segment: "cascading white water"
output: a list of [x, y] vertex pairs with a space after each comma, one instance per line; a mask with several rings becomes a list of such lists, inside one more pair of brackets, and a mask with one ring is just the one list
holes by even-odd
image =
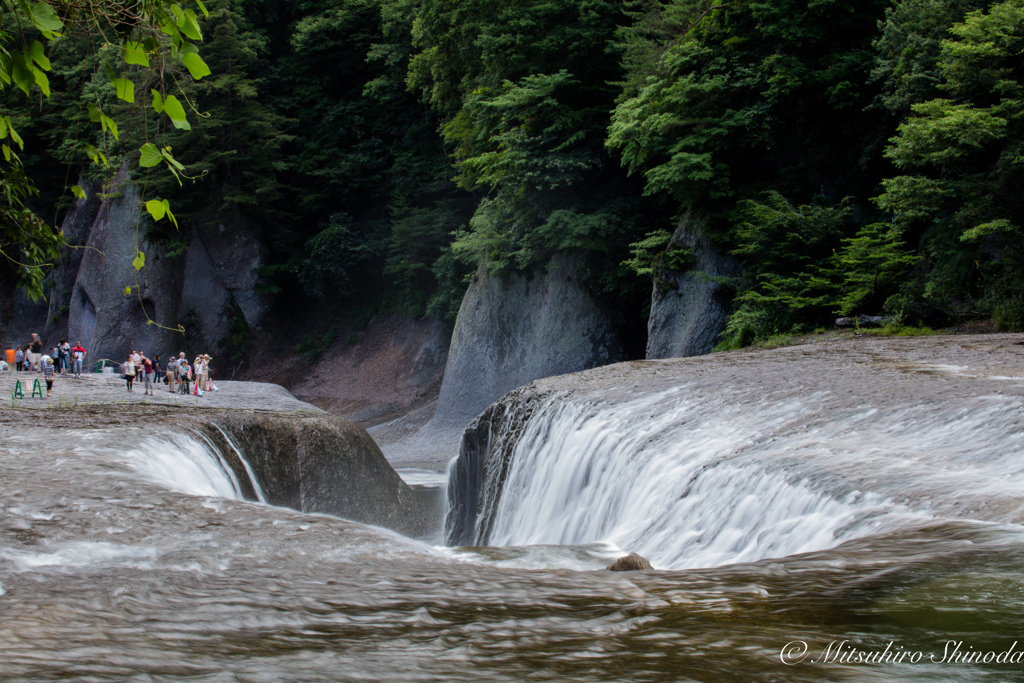
[[[121, 460], [134, 470], [151, 480], [177, 492], [201, 496], [212, 496], [230, 499], [243, 500], [242, 490], [235, 474], [212, 445], [205, 441], [184, 433], [168, 433], [144, 437], [137, 446], [124, 452]], [[258, 483], [253, 479], [253, 486], [259, 491]]]
[[647, 556], [656, 567], [679, 569], [758, 560], [829, 548], [842, 542], [941, 517], [965, 517], [997, 522], [1024, 522], [1021, 492], [1007, 484], [1024, 473], [1024, 437], [1017, 428], [1024, 414], [1020, 400], [1002, 396], [983, 397], [956, 406], [917, 406], [883, 414], [871, 408], [849, 409], [839, 414], [818, 409], [826, 394], [772, 403], [725, 392], [717, 397], [690, 396], [685, 386], [614, 404], [552, 396], [532, 415], [515, 445], [485, 541], [491, 545], [608, 543]]

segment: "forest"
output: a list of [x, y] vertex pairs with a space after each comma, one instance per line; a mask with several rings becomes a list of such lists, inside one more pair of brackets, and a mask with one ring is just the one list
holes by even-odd
[[137, 37], [116, 27], [56, 32], [36, 4], [34, 24], [18, 21], [28, 4], [4, 2], [2, 73], [3, 278], [44, 294], [46, 266], [60, 250], [59, 225], [85, 178], [107, 183], [125, 162], [146, 194], [148, 237], [171, 252], [185, 248], [180, 231], [219, 215], [245, 215], [269, 245], [260, 285], [282, 311], [300, 306], [324, 317], [363, 319], [387, 311], [453, 320], [470, 276], [482, 264], [494, 275], [542, 268], [556, 252], [578, 253], [581, 279], [624, 329], [644, 330], [653, 287], [673, 285], [667, 274], [694, 268], [687, 246], [672, 237], [680, 221], [688, 221], [740, 265], [735, 277], [719, 278], [732, 312], [718, 348], [737, 348], [780, 335], [830, 327], [836, 315], [885, 314], [893, 325], [938, 327], [991, 318], [998, 329], [1024, 330], [1024, 0], [660, 0], [207, 0], [198, 14], [174, 4], [177, 28], [162, 37], [189, 68], [163, 74], [160, 89], [152, 86], [148, 59], [130, 59]]

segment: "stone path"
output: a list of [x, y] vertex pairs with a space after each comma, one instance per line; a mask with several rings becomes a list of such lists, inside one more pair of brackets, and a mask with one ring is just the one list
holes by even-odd
[[[39, 379], [45, 397], [45, 384], [39, 372], [0, 372], [0, 409], [45, 409], [49, 407], [69, 407], [78, 405], [135, 404], [142, 405], [175, 406], [190, 408], [222, 408], [287, 412], [296, 411], [320, 413], [321, 409], [297, 399], [284, 388], [276, 384], [235, 381], [214, 381], [218, 391], [205, 393], [200, 397], [171, 393], [163, 382], [157, 385], [152, 396], [144, 395], [141, 383], [136, 383], [133, 392], [129, 393], [124, 380], [118, 375], [85, 373], [80, 380], [70, 376], [57, 376], [50, 398], [30, 398], [34, 380]], [[22, 381], [24, 399], [13, 399], [17, 379]]]

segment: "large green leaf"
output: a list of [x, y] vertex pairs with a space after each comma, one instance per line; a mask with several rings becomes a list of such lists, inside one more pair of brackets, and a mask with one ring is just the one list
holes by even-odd
[[166, 199], [162, 200], [148, 200], [145, 205], [147, 210], [156, 222], [163, 219], [167, 211], [169, 203]]
[[140, 149], [140, 166], [148, 168], [153, 167], [161, 163], [163, 159], [159, 149], [152, 143], [146, 142]]
[[116, 78], [112, 81], [115, 88], [118, 98], [127, 102], [134, 103], [135, 99], [134, 94], [135, 88], [134, 84], [130, 79], [124, 78]]
[[187, 119], [185, 109], [177, 98], [172, 95], [170, 95], [165, 98], [163, 105], [163, 111], [174, 121], [186, 121]]
[[202, 35], [198, 23], [197, 16], [193, 10], [185, 10], [183, 18], [177, 23], [178, 27], [184, 35], [193, 40], [202, 41]]
[[39, 41], [35, 40], [31, 44], [31, 48], [30, 48], [32, 60], [42, 68], [48, 71], [52, 68], [50, 61], [46, 56], [43, 45]]
[[183, 63], [189, 71], [192, 77], [197, 80], [211, 74], [211, 70], [197, 53], [183, 54], [181, 58]]
[[50, 33], [58, 33], [64, 26], [62, 20], [56, 15], [51, 7], [45, 2], [41, 1], [32, 7], [31, 14], [31, 18], [34, 25], [45, 34]]
[[32, 64], [31, 69], [35, 81], [42, 91], [45, 97], [49, 97], [50, 93], [49, 82], [45, 72], [40, 68]]
[[148, 56], [144, 47], [141, 43], [130, 41], [125, 41], [123, 48], [123, 55], [124, 61], [128, 64], [134, 64], [146, 67], [150, 67]]

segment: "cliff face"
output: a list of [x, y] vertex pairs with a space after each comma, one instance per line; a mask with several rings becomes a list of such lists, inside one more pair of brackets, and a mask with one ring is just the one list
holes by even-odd
[[[6, 326], [2, 335], [8, 344], [26, 341], [30, 332], [41, 332], [48, 347], [64, 336], [72, 342], [82, 340], [89, 352], [88, 360], [110, 359], [121, 362], [130, 348], [141, 348], [151, 355], [159, 352], [165, 356], [183, 349], [185, 339], [174, 328], [183, 323], [190, 330], [189, 344], [216, 355], [217, 341], [227, 335], [234, 316], [240, 313], [252, 329], [264, 319], [265, 303], [255, 290], [262, 249], [259, 239], [240, 216], [226, 216], [223, 224], [182, 227], [181, 239], [190, 245], [183, 256], [166, 257], [166, 247], [144, 239], [146, 217], [137, 188], [127, 184], [127, 175], [123, 170], [113, 182], [113, 191], [101, 199], [99, 187], [86, 183], [87, 198], [78, 201], [61, 226], [72, 248], [50, 278], [49, 309], [44, 315], [41, 307], [29, 307]], [[137, 249], [145, 254], [145, 266], [137, 272], [132, 264]]]
[[731, 277], [738, 273], [738, 266], [732, 258], [720, 252], [706, 237], [703, 223], [698, 216], [688, 213], [679, 224], [672, 238], [672, 243], [681, 244], [691, 249], [696, 260], [695, 269], [686, 273], [669, 273], [670, 289], [662, 290], [655, 286], [652, 292], [652, 303], [648, 326], [647, 359], [655, 359], [701, 355], [711, 352], [725, 326], [728, 316], [727, 297], [723, 296], [723, 286], [711, 278]]
[[417, 415], [372, 431], [391, 463], [421, 467], [441, 467], [458, 453], [459, 440], [466, 426], [494, 401], [506, 393], [539, 378], [568, 373], [621, 361], [622, 351], [615, 330], [596, 301], [576, 280], [576, 258], [559, 254], [540, 272], [491, 277], [482, 266], [466, 292], [454, 329], [436, 407], [428, 422]]
[[539, 378], [574, 372], [619, 361], [623, 355], [614, 329], [597, 303], [576, 280], [576, 262], [572, 256], [556, 255], [546, 270], [529, 275], [515, 274], [502, 277], [490, 277], [482, 266], [465, 295], [455, 326], [436, 412], [432, 424], [438, 428], [463, 428], [490, 404], [509, 391]]

